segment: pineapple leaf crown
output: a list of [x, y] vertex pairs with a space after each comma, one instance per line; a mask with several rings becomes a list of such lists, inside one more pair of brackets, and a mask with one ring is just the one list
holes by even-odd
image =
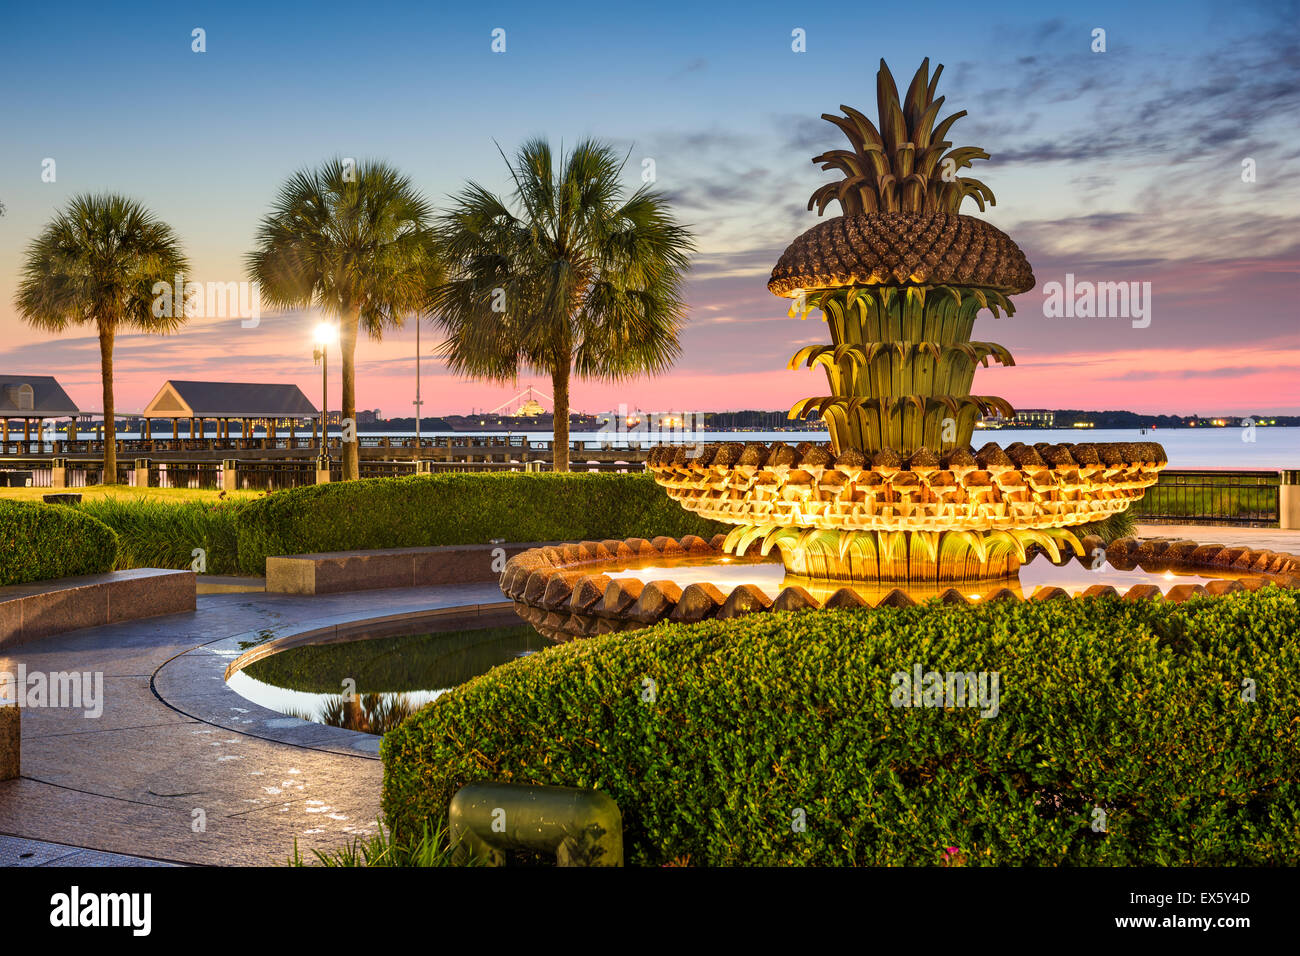
[[952, 143], [945, 139], [954, 122], [967, 114], [963, 109], [934, 124], [945, 98], [934, 96], [943, 65], [939, 65], [930, 77], [928, 56], [916, 71], [905, 99], [901, 101], [893, 78], [883, 58], [877, 76], [877, 90], [879, 129], [860, 111], [841, 105], [844, 116], [821, 114], [845, 133], [854, 150], [830, 150], [811, 159], [825, 170], [839, 169], [845, 178], [818, 188], [807, 205], [821, 216], [832, 199], [839, 202], [845, 215], [878, 213], [957, 214], [962, 201], [970, 195], [982, 210], [996, 202], [991, 189], [978, 179], [956, 176], [958, 170], [971, 167], [973, 160], [991, 158], [982, 148], [968, 146], [951, 149]]

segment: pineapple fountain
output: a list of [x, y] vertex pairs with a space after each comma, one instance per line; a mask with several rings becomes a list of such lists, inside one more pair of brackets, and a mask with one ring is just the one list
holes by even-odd
[[[508, 563], [501, 586], [524, 618], [557, 640], [644, 625], [666, 618], [682, 621], [776, 609], [910, 602], [932, 596], [955, 600], [1017, 597], [1020, 566], [1040, 553], [1054, 565], [1088, 558], [1101, 541], [1074, 532], [1126, 509], [1154, 483], [1167, 459], [1160, 445], [1149, 442], [970, 446], [977, 418], [1015, 413], [1004, 399], [970, 394], [977, 365], [1015, 364], [1005, 347], [970, 338], [979, 312], [1015, 313], [1009, 297], [1034, 287], [1032, 269], [1015, 242], [993, 225], [958, 211], [968, 198], [982, 211], [996, 200], [985, 183], [958, 174], [989, 154], [976, 147], [953, 147], [947, 136], [964, 111], [937, 121], [944, 98], [934, 96], [942, 68], [921, 64], [902, 99], [883, 59], [877, 76], [878, 126], [855, 108], [823, 117], [844, 132], [852, 148], [829, 150], [812, 161], [844, 176], [815, 190], [808, 204], [820, 214], [837, 202], [842, 214], [815, 225], [790, 244], [772, 271], [768, 290], [791, 301], [791, 317], [822, 313], [831, 344], [800, 349], [788, 367], [824, 367], [830, 394], [803, 399], [789, 411], [792, 419], [819, 415], [828, 425], [830, 443], [665, 445], [652, 449], [647, 463], [656, 480], [681, 507], [733, 528], [709, 541], [698, 538], [588, 542], [525, 552]], [[778, 556], [786, 574], [776, 598], [750, 583], [725, 594], [711, 581], [649, 580], [623, 573], [630, 567], [772, 561]], [[1113, 565], [1161, 570], [1194, 557], [1221, 559], [1222, 546], [1177, 541], [1161, 548], [1125, 539], [1110, 546]], [[1237, 571], [1295, 571], [1291, 555], [1245, 561], [1238, 552], [1226, 564]], [[1130, 594], [1158, 596], [1160, 588], [1142, 582]], [[1222, 591], [1244, 586], [1226, 579], [1204, 582]], [[1181, 586], [1188, 595], [1206, 587], [1198, 583]], [[1057, 586], [1045, 596], [1069, 596]]]
[[845, 116], [823, 115], [844, 132], [853, 148], [828, 151], [812, 160], [844, 176], [819, 188], [808, 202], [819, 214], [836, 201], [844, 214], [812, 227], [789, 246], [773, 270], [769, 291], [792, 300], [791, 314], [803, 318], [816, 308], [826, 319], [832, 344], [803, 348], [792, 357], [789, 368], [824, 366], [831, 394], [803, 399], [789, 412], [792, 419], [816, 413], [827, 422], [832, 442], [824, 449], [709, 447], [693, 459], [687, 450], [662, 449], [650, 461], [658, 481], [685, 508], [736, 526], [724, 546], [731, 553], [777, 550], [790, 573], [816, 579], [924, 585], [1002, 577], [1014, 573], [1034, 545], [1059, 562], [1063, 548], [1080, 555], [1083, 545], [1069, 529], [1123, 510], [1155, 481], [1166, 456], [1158, 444], [1000, 446], [990, 443], [974, 454], [969, 448], [976, 419], [993, 411], [1009, 418], [1015, 413], [1003, 398], [970, 394], [975, 368], [982, 363], [1015, 364], [1009, 352], [996, 343], [970, 340], [978, 312], [1015, 313], [1008, 296], [1033, 288], [1033, 272], [1017, 244], [994, 226], [958, 211], [968, 197], [982, 210], [996, 201], [987, 185], [957, 173], [989, 155], [977, 147], [952, 148], [946, 137], [962, 111], [935, 123], [945, 98], [934, 96], [942, 66], [930, 77], [928, 59], [918, 69], [902, 102], [884, 61], [877, 76], [879, 128], [855, 108], [841, 107]]

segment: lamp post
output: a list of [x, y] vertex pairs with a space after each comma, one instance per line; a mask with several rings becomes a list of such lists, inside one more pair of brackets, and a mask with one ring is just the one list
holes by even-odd
[[328, 430], [328, 367], [327, 346], [337, 335], [337, 328], [327, 323], [321, 323], [316, 326], [314, 336], [316, 347], [313, 352], [314, 361], [322, 366], [322, 393], [320, 450], [317, 467], [318, 471], [329, 471]]
[[[413, 404], [415, 408], [415, 436], [416, 458], [418, 463], [421, 456], [420, 417], [420, 409], [423, 403], [421, 399], [420, 388], [420, 321], [417, 315], [416, 322], [416, 395]], [[417, 471], [419, 466], [417, 463]]]

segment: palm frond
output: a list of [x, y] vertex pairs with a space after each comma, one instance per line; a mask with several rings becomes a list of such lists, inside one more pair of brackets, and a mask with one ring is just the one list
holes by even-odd
[[176, 282], [184, 282], [190, 267], [172, 228], [134, 200], [115, 194], [85, 195], [77, 195], [47, 225], [26, 250], [19, 287], [14, 300], [17, 311], [32, 327], [59, 333], [77, 324], [92, 324], [109, 334], [121, 328], [160, 333], [172, 332], [186, 321], [181, 302], [169, 309], [154, 309], [159, 283], [170, 290]]
[[514, 191], [508, 201], [471, 182], [452, 199], [451, 207], [436, 223], [435, 242], [447, 274], [427, 292], [426, 309], [447, 337], [440, 349], [455, 372], [509, 382], [525, 368], [550, 375], [571, 367], [580, 377], [609, 380], [665, 371], [680, 352], [678, 336], [686, 314], [680, 288], [693, 246], [689, 230], [675, 221], [662, 194], [643, 187], [625, 198], [620, 179], [626, 161], [607, 145], [587, 139], [566, 154], [554, 155], [545, 140], [527, 140], [507, 166]]

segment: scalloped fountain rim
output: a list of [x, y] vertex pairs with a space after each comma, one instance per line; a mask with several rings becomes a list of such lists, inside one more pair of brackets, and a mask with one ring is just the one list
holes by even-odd
[[[857, 607], [907, 606], [919, 603], [901, 587], [893, 587], [872, 605], [847, 581], [822, 602], [803, 587], [789, 584], [773, 597], [754, 584], [740, 584], [725, 595], [712, 583], [693, 583], [683, 588], [671, 580], [642, 581], [629, 577], [610, 578], [606, 572], [623, 572], [630, 561], [645, 564], [663, 560], [710, 559], [737, 561], [721, 551], [725, 535], [720, 534], [707, 541], [699, 537], [591, 541], [532, 549], [510, 559], [500, 580], [503, 593], [512, 600], [519, 615], [546, 636], [557, 641], [645, 627], [665, 620], [688, 624], [711, 618], [728, 619], [770, 611]], [[1221, 572], [1206, 584], [1181, 584], [1163, 592], [1154, 584], [1138, 583], [1121, 594], [1125, 600], [1161, 599], [1179, 602], [1200, 596], [1217, 596], [1273, 585], [1300, 589], [1300, 557], [1289, 553], [1168, 538], [1121, 538], [1104, 547], [1107, 562], [1123, 572], [1139, 567], [1146, 572]], [[936, 594], [941, 602], [966, 604], [1003, 601], [1071, 599], [1075, 596], [1061, 587], [1042, 586], [1025, 599], [1010, 587], [1000, 586], [972, 601], [955, 586]], [[1114, 585], [1097, 584], [1080, 592], [1077, 597], [1122, 596]], [[1103, 542], [1096, 535], [1084, 538], [1085, 562]]]

